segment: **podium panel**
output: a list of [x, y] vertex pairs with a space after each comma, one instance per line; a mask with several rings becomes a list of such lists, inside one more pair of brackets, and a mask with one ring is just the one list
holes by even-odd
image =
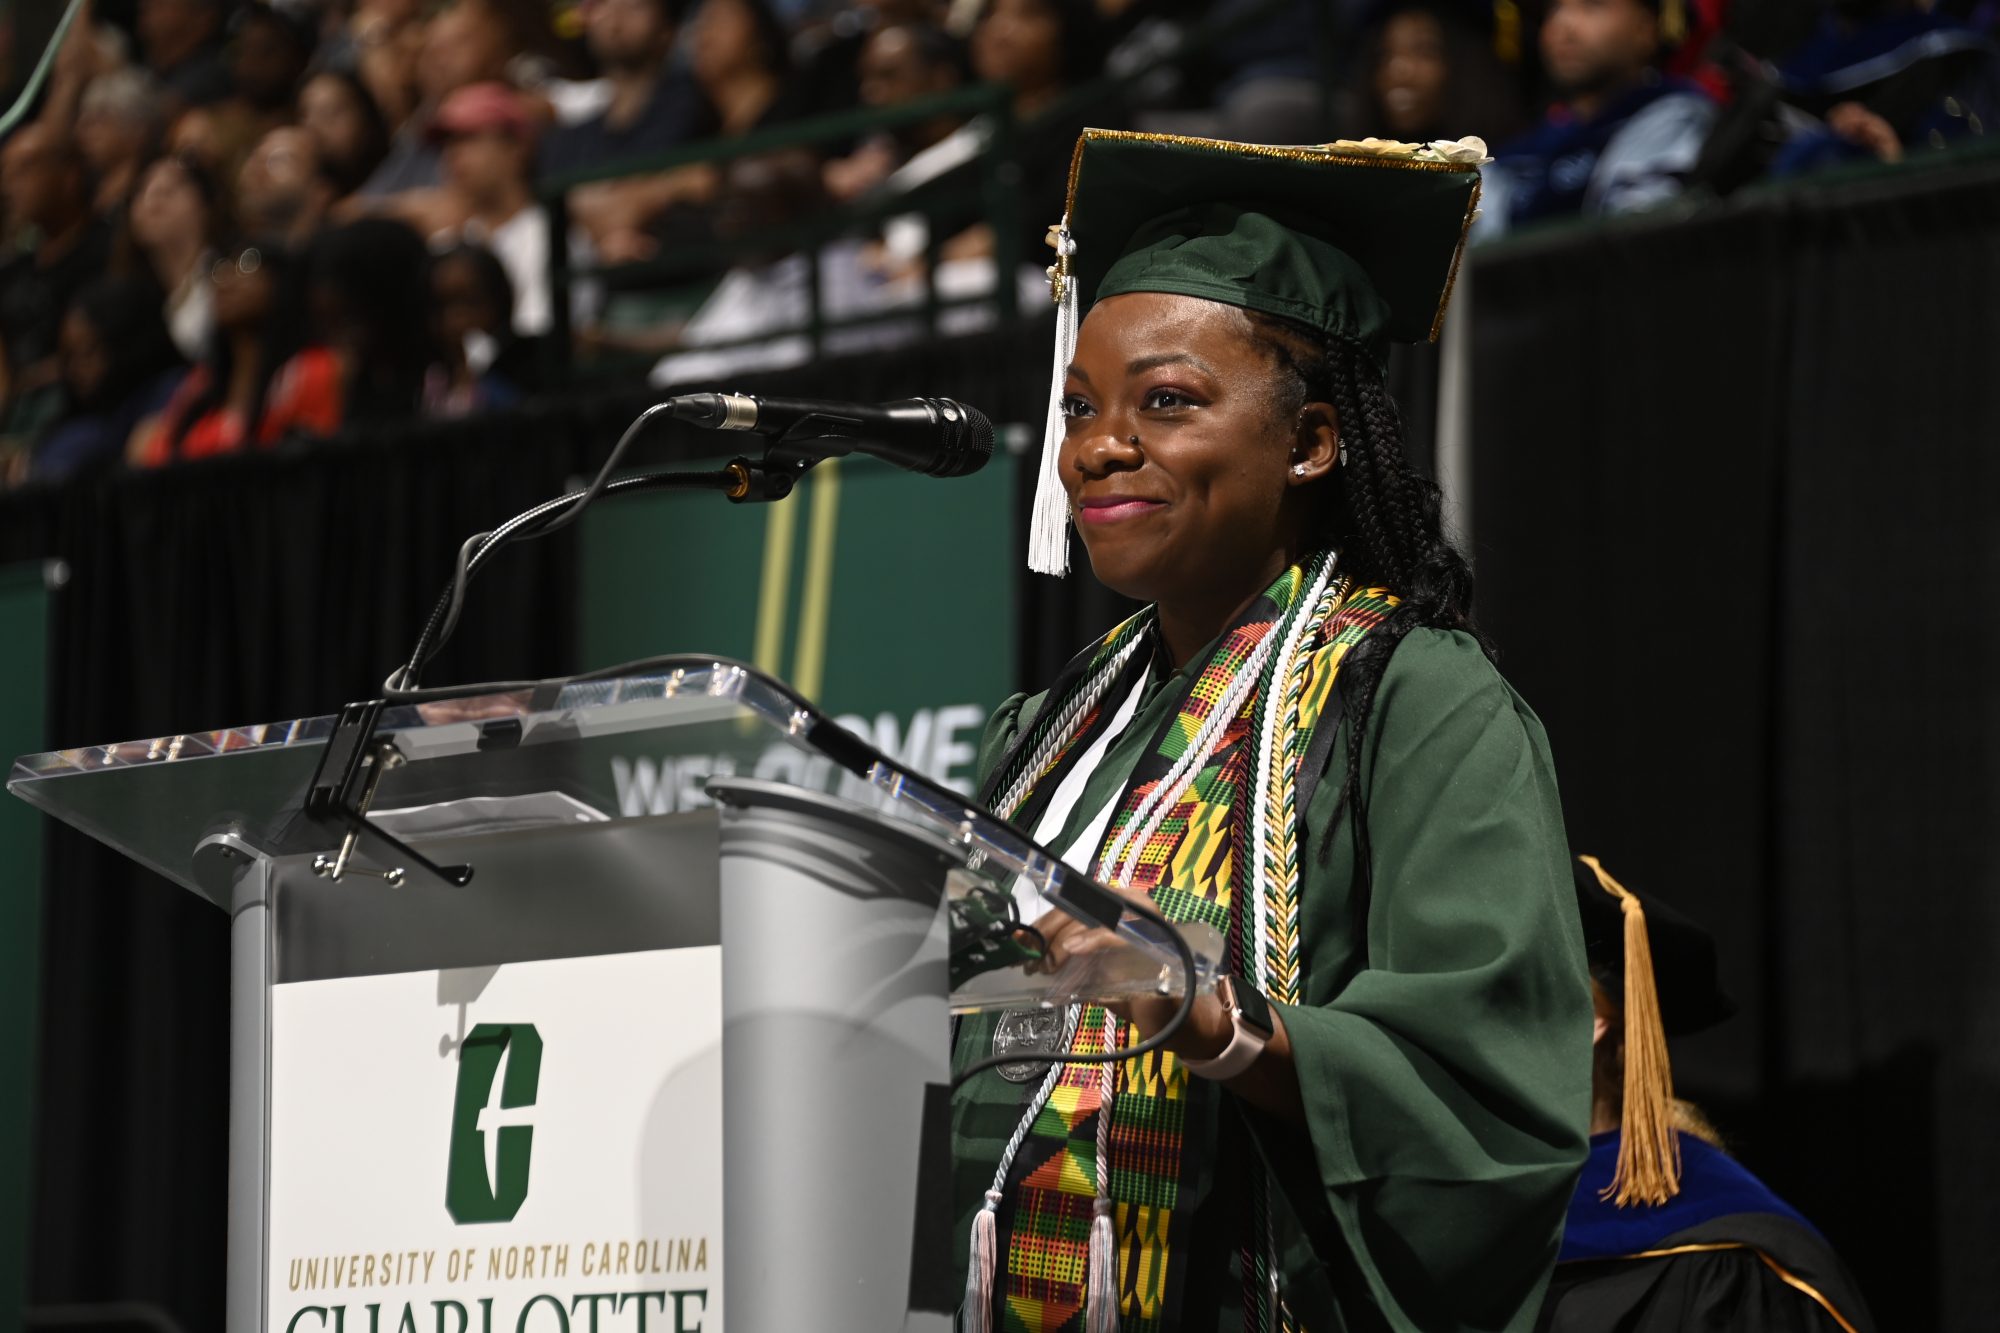
[[268, 1121], [261, 1136], [267, 1161], [264, 1197], [239, 1202], [231, 1229], [246, 1247], [258, 1236], [245, 1214], [263, 1208], [261, 1327], [276, 1330], [558, 1328], [556, 1315], [604, 1328], [647, 1328], [723, 1328], [722, 959], [714, 813], [492, 833], [423, 844], [488, 868], [463, 888], [415, 879], [395, 887], [362, 877], [333, 883], [296, 857], [271, 865], [269, 907], [244, 914], [268, 922]]
[[720, 946], [710, 946], [283, 984], [272, 989], [267, 1329], [392, 1329], [559, 1328], [558, 1307], [572, 1325], [636, 1329], [638, 1306], [651, 1305], [647, 1328], [720, 1330], [724, 1323]]

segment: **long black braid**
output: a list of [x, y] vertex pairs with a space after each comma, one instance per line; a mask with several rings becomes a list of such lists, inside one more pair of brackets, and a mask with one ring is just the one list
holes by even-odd
[[[1411, 629], [1425, 626], [1471, 633], [1490, 656], [1491, 648], [1469, 619], [1474, 580], [1468, 563], [1444, 536], [1440, 488], [1413, 467], [1406, 451], [1400, 415], [1372, 356], [1346, 339], [1327, 337], [1296, 321], [1247, 311], [1255, 338], [1272, 354], [1281, 374], [1276, 410], [1288, 424], [1308, 401], [1333, 405], [1347, 458], [1328, 484], [1322, 530], [1359, 586], [1385, 586], [1401, 599], [1393, 612], [1354, 648], [1340, 670], [1350, 742], [1334, 823], [1351, 810], [1357, 901], [1365, 909], [1373, 876], [1365, 793], [1360, 778], [1364, 743], [1377, 689], [1391, 654]], [[1318, 844], [1323, 865], [1333, 841], [1331, 827]]]

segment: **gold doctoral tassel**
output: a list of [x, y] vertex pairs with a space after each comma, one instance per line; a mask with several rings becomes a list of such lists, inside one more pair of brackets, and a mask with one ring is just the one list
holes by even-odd
[[1689, 30], [1687, 0], [1661, 0], [1658, 27], [1660, 41], [1667, 47], [1678, 47], [1687, 37]]
[[1638, 898], [1616, 881], [1592, 855], [1577, 858], [1593, 871], [1601, 887], [1619, 901], [1623, 918], [1625, 965], [1623, 1008], [1623, 1098], [1620, 1148], [1612, 1182], [1601, 1195], [1619, 1207], [1662, 1204], [1678, 1194], [1680, 1186], [1680, 1154], [1674, 1122], [1672, 1080], [1644, 912]]
[[1510, 67], [1519, 64], [1521, 57], [1522, 14], [1517, 0], [1494, 0], [1492, 9], [1494, 22], [1492, 47], [1495, 57]]

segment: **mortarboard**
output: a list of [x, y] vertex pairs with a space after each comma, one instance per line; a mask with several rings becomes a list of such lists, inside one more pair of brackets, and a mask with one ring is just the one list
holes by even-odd
[[1704, 1030], [1730, 1017], [1737, 1007], [1719, 985], [1714, 939], [1707, 930], [1652, 895], [1642, 895], [1617, 882], [1594, 855], [1576, 856], [1573, 868], [1588, 961], [1620, 983], [1624, 1031], [1624, 1079], [1619, 1156], [1610, 1191], [1618, 1205], [1664, 1203], [1679, 1191], [1679, 1148], [1673, 1122], [1673, 1089], [1665, 1038]]
[[1080, 136], [1072, 158], [1064, 218], [1049, 234], [1058, 259], [1049, 274], [1059, 313], [1051, 393], [1030, 545], [1030, 568], [1056, 575], [1067, 571], [1067, 511], [1055, 464], [1065, 431], [1059, 404], [1081, 313], [1100, 298], [1137, 291], [1188, 295], [1289, 318], [1361, 348], [1383, 366], [1389, 341], [1422, 342], [1437, 338], [1476, 204], [1485, 145], [1476, 139], [1420, 145], [1370, 139], [1313, 146], [1265, 146], [1177, 136], [1088, 129]]

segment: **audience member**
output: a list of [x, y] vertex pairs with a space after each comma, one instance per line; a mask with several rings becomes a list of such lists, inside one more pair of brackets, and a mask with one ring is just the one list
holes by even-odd
[[229, 54], [230, 90], [227, 96], [182, 112], [169, 132], [169, 145], [176, 151], [196, 155], [224, 181], [234, 183], [253, 150], [269, 131], [291, 123], [293, 99], [312, 50], [310, 31], [279, 10], [260, 2], [245, 10], [235, 22]]
[[328, 229], [315, 240], [308, 254], [308, 299], [311, 321], [322, 343], [333, 355], [343, 389], [343, 421], [351, 425], [411, 419], [419, 408], [426, 369], [431, 360], [429, 255], [421, 238], [403, 224], [387, 218], [366, 218]]
[[321, 227], [339, 191], [322, 167], [316, 139], [302, 127], [284, 126], [268, 131], [246, 160], [237, 181], [236, 216], [239, 231], [266, 246], [275, 245], [300, 253]]
[[163, 314], [171, 339], [184, 360], [197, 361], [208, 347], [213, 321], [211, 269], [222, 221], [215, 181], [196, 160], [183, 156], [166, 156], [150, 164], [140, 176], [127, 217], [118, 266], [121, 270], [142, 272], [164, 296]]
[[91, 80], [82, 94], [75, 131], [76, 143], [96, 179], [95, 204], [97, 212], [108, 216], [128, 202], [142, 164], [155, 152], [165, 128], [164, 102], [157, 86], [143, 69], [128, 67], [102, 74]]
[[59, 483], [87, 470], [119, 460], [138, 421], [163, 409], [185, 369], [162, 319], [157, 290], [141, 275], [114, 275], [97, 278], [83, 288], [63, 316], [57, 352], [67, 401], [63, 417], [34, 445], [28, 457], [28, 480], [40, 483]]
[[[1071, 148], [1085, 124], [1120, 123], [1121, 113], [1099, 106], [1086, 110], [1061, 106], [1062, 95], [1094, 77], [1104, 57], [1104, 29], [1089, 0], [991, 0], [980, 16], [971, 38], [971, 61], [977, 79], [1006, 84], [1012, 91], [1013, 111], [1018, 124], [1016, 160], [1020, 165], [1017, 254], [1030, 260], [1046, 254], [1042, 243], [1047, 227], [1061, 217], [1066, 195]], [[993, 236], [989, 225], [980, 222], [947, 245], [947, 257], [972, 257], [993, 254]]]
[[1270, 9], [1267, 0], [1214, 0], [1205, 14], [1220, 36], [1210, 49], [1196, 53], [1193, 73], [1201, 79], [1194, 92], [1196, 108], [1148, 112], [1139, 117], [1140, 127], [1149, 131], [1267, 143], [1317, 142], [1326, 138], [1327, 100], [1319, 54], [1323, 40], [1317, 28], [1328, 19], [1328, 6], [1308, 0], [1293, 0]]
[[[1350, 119], [1351, 137], [1377, 136], [1418, 143], [1476, 135], [1490, 143], [1508, 142], [1521, 127], [1521, 118], [1511, 87], [1509, 74], [1493, 50], [1489, 9], [1473, 9], [1460, 0], [1394, 0], [1365, 38], [1361, 95], [1366, 110]], [[1487, 15], [1484, 27], [1475, 15]]]
[[229, 96], [233, 84], [223, 46], [225, 0], [137, 0], [135, 30], [144, 64], [161, 83], [170, 99], [181, 107], [204, 106]]
[[358, 72], [368, 49], [378, 45], [398, 29], [417, 24], [426, 8], [423, 0], [351, 0], [349, 5], [328, 4], [324, 7], [322, 35], [317, 62], [321, 67]]
[[[1486, 238], [1518, 225], [1569, 216], [1623, 212], [1651, 207], [1675, 197], [1697, 161], [1716, 114], [1715, 102], [1692, 84], [1660, 74], [1658, 66], [1664, 52], [1661, 10], [1646, 0], [1553, 0], [1539, 35], [1545, 68], [1560, 97], [1537, 128], [1502, 148], [1486, 174], [1482, 214], [1474, 236]], [[1683, 0], [1658, 0], [1677, 7]]]
[[285, 10], [257, 0], [245, 9], [235, 22], [231, 50], [232, 96], [222, 104], [222, 110], [239, 112], [262, 129], [289, 120], [298, 89], [314, 53], [313, 31]]
[[[421, 20], [420, 7], [397, 0], [367, 0], [356, 11], [349, 28], [354, 75], [366, 89], [392, 132], [410, 120], [421, 104], [423, 93], [418, 74], [427, 38], [427, 24]], [[326, 62], [333, 68], [340, 68], [337, 59]]]
[[433, 258], [431, 273], [431, 307], [439, 357], [427, 371], [424, 387], [424, 411], [431, 417], [455, 417], [514, 406], [533, 380], [532, 345], [515, 336], [511, 313], [516, 299], [505, 268], [490, 250], [463, 243]]
[[[964, 76], [963, 58], [952, 38], [933, 25], [896, 25], [876, 31], [862, 48], [857, 65], [860, 103], [870, 108], [888, 108], [940, 95], [960, 87]], [[906, 124], [868, 137], [847, 155], [828, 161], [823, 170], [823, 182], [828, 195], [838, 200], [852, 200], [877, 187], [919, 153], [943, 141], [963, 123], [950, 116]]]
[[694, 78], [716, 112], [722, 135], [741, 135], [793, 117], [805, 109], [792, 85], [787, 33], [764, 0], [704, 0], [690, 30], [691, 64]]
[[[792, 80], [790, 59], [783, 28], [763, 0], [705, 0], [690, 29], [694, 77], [718, 112], [723, 136], [745, 135], [798, 115], [804, 109]], [[720, 170], [708, 166], [653, 179], [652, 218], [676, 204], [692, 205], [700, 212], [690, 220], [696, 233], [744, 234], [789, 221], [822, 202], [819, 156], [812, 148], [802, 147], [729, 160]]]
[[343, 396], [338, 364], [330, 350], [307, 339], [297, 262], [281, 251], [264, 252], [252, 245], [238, 244], [227, 249], [211, 268], [215, 328], [202, 360], [189, 371], [161, 413], [136, 429], [127, 457], [137, 467], [151, 467], [271, 446], [292, 434], [326, 435], [340, 427]]
[[1823, 118], [1824, 129], [1796, 136], [1779, 154], [1772, 171], [1782, 175], [1853, 160], [1898, 161], [1907, 150], [1939, 147], [1982, 134], [2000, 118], [2000, 48], [1992, 34], [1945, 11], [1903, 0], [1860, 0], [1824, 9], [1815, 32], [1777, 65], [1781, 86], [1791, 103]]
[[1014, 115], [1022, 122], [1030, 122], [1053, 107], [1063, 93], [1097, 75], [1105, 52], [1102, 25], [1088, 0], [991, 0], [981, 12], [971, 40], [971, 63], [980, 80], [1003, 83], [1011, 90]]
[[681, 19], [680, 0], [598, 0], [585, 12], [585, 37], [590, 52], [601, 68], [610, 89], [610, 100], [602, 115], [552, 132], [542, 146], [541, 170], [544, 174], [599, 166], [607, 162], [663, 151], [678, 144], [712, 135], [719, 125], [715, 112], [692, 79], [674, 67], [671, 59]]
[[360, 192], [370, 197], [406, 196], [391, 210], [415, 222], [449, 225], [453, 220], [433, 212], [440, 201], [419, 192], [436, 190], [442, 183], [441, 159], [432, 123], [437, 111], [453, 93], [479, 83], [505, 83], [512, 58], [528, 46], [527, 35], [518, 25], [516, 11], [494, 0], [454, 0], [427, 24], [416, 74], [422, 102], [394, 134], [389, 151]]
[[516, 293], [513, 325], [527, 335], [541, 335], [552, 326], [549, 274], [551, 231], [549, 215], [535, 200], [530, 177], [535, 131], [524, 99], [503, 83], [481, 83], [458, 90], [446, 100], [433, 121], [433, 132], [443, 145], [446, 192], [453, 197], [461, 224], [432, 233], [434, 245], [470, 240], [491, 248], [505, 268]]
[[299, 125], [314, 139], [322, 171], [340, 199], [359, 190], [388, 153], [389, 130], [381, 112], [366, 87], [354, 73], [329, 69], [312, 75], [298, 93]]
[[73, 140], [51, 125], [35, 121], [16, 131], [0, 150], [0, 195], [10, 220], [30, 233], [25, 250], [0, 267], [0, 346], [6, 377], [4, 435], [21, 436], [36, 433], [61, 406], [55, 355], [60, 316], [85, 282], [102, 271], [109, 254], [109, 228], [92, 210], [85, 163]]
[[[184, 111], [173, 120], [168, 129], [163, 146], [168, 153], [197, 162], [218, 182], [234, 180], [227, 174], [230, 158], [239, 146], [223, 142], [219, 120], [208, 107], [195, 107]], [[234, 165], [240, 170], [241, 161], [238, 155]], [[248, 146], [240, 146], [242, 152], [248, 152]]]
[[[694, 79], [671, 60], [682, 15], [680, 0], [602, 0], [586, 13], [586, 41], [604, 73], [610, 96], [601, 113], [551, 131], [542, 147], [540, 169], [545, 176], [647, 155], [715, 134], [721, 125], [715, 109]], [[714, 172], [696, 168], [586, 184], [570, 192], [568, 203], [573, 216], [599, 254], [612, 262], [646, 257], [655, 251], [650, 227], [673, 206], [713, 194]]]
[[[890, 27], [907, 26], [948, 28], [955, 33], [963, 32], [976, 12], [979, 0], [961, 0], [949, 5], [938, 0], [862, 0], [825, 11], [799, 25], [792, 49], [800, 85], [808, 102], [823, 111], [846, 109], [860, 103], [859, 66], [862, 49], [874, 34]], [[965, 15], [965, 24], [947, 22], [947, 10]]]

